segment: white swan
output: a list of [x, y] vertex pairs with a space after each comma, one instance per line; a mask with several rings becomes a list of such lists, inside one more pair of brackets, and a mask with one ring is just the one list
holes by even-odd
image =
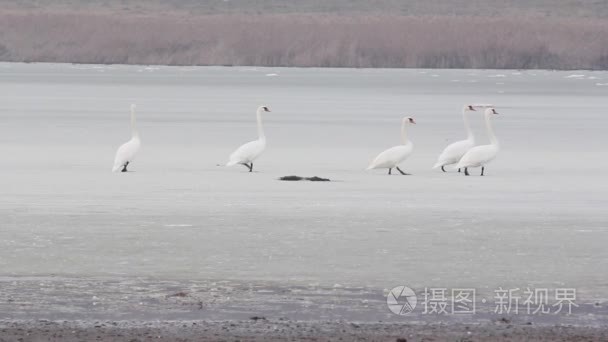
[[436, 163], [433, 167], [433, 169], [440, 167], [443, 172], [447, 172], [444, 167], [448, 165], [456, 164], [468, 150], [474, 146], [475, 142], [474, 136], [469, 123], [467, 112], [476, 110], [473, 105], [465, 105], [462, 110], [464, 124], [467, 135], [467, 139], [455, 142], [447, 146], [439, 156]]
[[401, 132], [403, 144], [388, 149], [379, 154], [371, 163], [366, 170], [384, 168], [388, 168], [388, 173], [390, 176], [392, 168], [396, 168], [402, 175], [408, 175], [397, 166], [406, 159], [413, 151], [413, 144], [407, 137], [406, 126], [408, 123], [415, 124], [414, 118], [407, 117], [402, 120]]
[[262, 117], [262, 112], [270, 112], [267, 106], [260, 106], [256, 111], [258, 135], [258, 139], [247, 143], [241, 146], [230, 155], [229, 161], [225, 166], [232, 166], [238, 164], [246, 166], [249, 170], [249, 172], [253, 172], [253, 161], [260, 156], [265, 149], [266, 145], [266, 138], [263, 130]]
[[139, 134], [136, 127], [135, 106], [133, 103], [131, 106], [131, 122], [132, 138], [127, 142], [119, 147], [116, 153], [115, 158], [114, 165], [111, 172], [116, 172], [120, 170], [123, 172], [127, 172], [127, 166], [133, 161], [135, 156], [139, 150], [141, 145]]
[[499, 145], [491, 124], [491, 118], [494, 114], [498, 114], [494, 108], [487, 108], [484, 113], [487, 131], [491, 144], [487, 145], [482, 145], [474, 147], [465, 154], [457, 164], [455, 168], [465, 168], [465, 176], [469, 176], [468, 169], [470, 167], [477, 167], [481, 166], [481, 176], [484, 176], [485, 165], [494, 159], [497, 155], [499, 151]]

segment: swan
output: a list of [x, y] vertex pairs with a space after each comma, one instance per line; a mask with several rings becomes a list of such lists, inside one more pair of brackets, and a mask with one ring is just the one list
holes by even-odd
[[433, 167], [433, 169], [440, 167], [443, 172], [447, 172], [444, 167], [448, 165], [456, 164], [469, 149], [473, 148], [475, 141], [474, 136], [469, 123], [467, 112], [475, 111], [474, 105], [465, 105], [462, 110], [464, 124], [467, 135], [467, 139], [455, 142], [447, 146], [439, 156], [436, 163]]
[[267, 106], [260, 106], [256, 111], [258, 135], [258, 139], [244, 144], [237, 149], [230, 155], [229, 160], [226, 166], [232, 166], [238, 164], [246, 166], [249, 169], [249, 173], [253, 171], [253, 161], [260, 156], [265, 149], [266, 145], [266, 138], [263, 130], [262, 117], [262, 112], [271, 112]]
[[371, 163], [366, 170], [382, 168], [388, 168], [388, 173], [390, 176], [392, 168], [396, 168], [402, 175], [409, 175], [401, 170], [398, 165], [406, 159], [413, 151], [413, 144], [407, 137], [406, 127], [408, 123], [411, 124], [415, 124], [414, 118], [406, 117], [402, 120], [401, 132], [403, 144], [392, 147], [380, 153]]
[[141, 145], [139, 134], [136, 127], [135, 104], [131, 104], [131, 122], [132, 138], [127, 142], [120, 146], [117, 151], [115, 157], [114, 165], [111, 172], [116, 172], [120, 170], [123, 172], [127, 172], [127, 166], [133, 161], [135, 156], [139, 150]]
[[484, 176], [485, 165], [495, 158], [499, 151], [499, 145], [491, 124], [491, 118], [494, 114], [498, 114], [494, 108], [487, 108], [484, 113], [487, 132], [491, 143], [488, 145], [482, 145], [471, 148], [460, 160], [457, 164], [455, 168], [464, 168], [466, 177], [469, 176], [468, 169], [470, 167], [477, 167], [481, 166], [481, 176]]

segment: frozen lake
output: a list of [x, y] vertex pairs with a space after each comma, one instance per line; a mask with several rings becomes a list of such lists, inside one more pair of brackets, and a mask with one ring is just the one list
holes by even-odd
[[[608, 144], [608, 73], [497, 70], [385, 70], [108, 66], [3, 63], [0, 72], [0, 276], [10, 279], [53, 276], [75, 278], [193, 280], [224, 279], [284, 284], [362, 286], [382, 289], [404, 284], [413, 287], [473, 287], [488, 293], [499, 287], [574, 287], [587, 300], [608, 299], [608, 213], [608, 161], [605, 157]], [[430, 169], [438, 155], [448, 143], [465, 138], [459, 109], [467, 103], [493, 103], [501, 114], [493, 120], [502, 151], [481, 178], [475, 168], [471, 177]], [[418, 121], [409, 131], [416, 150], [402, 166], [413, 176], [386, 175], [384, 170], [363, 171], [377, 153], [400, 142], [400, 119], [407, 114]], [[229, 155], [237, 146], [256, 137], [255, 108], [263, 103], [273, 110], [264, 117], [268, 147], [250, 175], [244, 167], [223, 168]], [[127, 174], [110, 173], [116, 148], [129, 139], [129, 104], [136, 103], [143, 148]], [[278, 176], [292, 175], [329, 177], [335, 182], [280, 182]], [[481, 114], [472, 117], [479, 143], [487, 142]]]

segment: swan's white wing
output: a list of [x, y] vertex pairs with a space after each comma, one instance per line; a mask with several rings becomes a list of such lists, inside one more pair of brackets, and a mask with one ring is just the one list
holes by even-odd
[[380, 153], [372, 162], [367, 169], [390, 168], [394, 167], [400, 163], [408, 157], [412, 153], [413, 149], [413, 144], [410, 144], [405, 145], [401, 145], [390, 148]]
[[443, 166], [458, 163], [460, 159], [464, 156], [464, 154], [474, 146], [474, 142], [471, 140], [462, 140], [448, 145], [440, 155], [436, 163], [432, 168], [437, 168]]
[[133, 138], [124, 144], [119, 147], [116, 153], [114, 164], [112, 172], [116, 172], [120, 170], [127, 162], [131, 162], [134, 160], [135, 156], [139, 150], [141, 144], [139, 139]]
[[243, 163], [250, 163], [254, 161], [264, 150], [266, 145], [265, 140], [256, 140], [247, 143], [241, 146], [230, 155], [229, 162], [225, 165], [230, 166]]
[[472, 167], [476, 167], [484, 165], [489, 162], [495, 158], [498, 152], [498, 148], [493, 145], [482, 145], [474, 147], [467, 152], [461, 159], [455, 167], [455, 168]]

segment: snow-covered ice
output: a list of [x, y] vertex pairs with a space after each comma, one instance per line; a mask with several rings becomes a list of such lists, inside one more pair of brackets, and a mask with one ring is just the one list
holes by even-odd
[[[153, 73], [138, 73], [139, 65], [98, 69], [44, 64], [3, 64], [0, 83], [0, 275], [14, 277], [55, 275], [78, 277], [259, 280], [293, 284], [319, 283], [329, 286], [371, 286], [383, 289], [402, 284], [414, 287], [474, 287], [487, 292], [500, 286], [575, 287], [588, 298], [607, 298], [606, 278], [608, 233], [606, 159], [608, 113], [607, 88], [596, 86], [596, 81], [583, 79], [573, 87], [567, 72], [524, 72], [497, 87], [497, 71], [474, 71], [479, 82], [455, 84], [444, 80], [467, 79], [470, 70], [433, 70], [430, 78], [425, 70], [256, 69], [208, 67], [190, 68], [186, 74], [176, 67], [155, 68]], [[497, 159], [487, 167], [485, 177], [446, 173], [431, 169], [436, 157], [448, 143], [465, 138], [459, 109], [466, 103], [494, 103], [500, 113], [493, 122], [502, 149]], [[413, 176], [386, 175], [384, 170], [363, 171], [375, 153], [399, 142], [399, 125], [403, 115], [414, 116], [418, 124], [409, 131], [416, 150], [401, 167]], [[256, 137], [255, 108], [263, 103], [273, 110], [265, 116], [268, 150], [255, 164], [256, 173], [248, 173], [244, 167], [223, 168], [232, 149]], [[129, 105], [137, 102], [142, 151], [126, 175], [109, 173], [116, 148], [129, 137]], [[280, 182], [277, 177], [291, 175], [328, 177], [334, 182]], [[472, 118], [479, 143], [486, 143], [481, 114]], [[272, 70], [282, 77], [262, 77]], [[604, 80], [606, 72], [593, 72]]]

